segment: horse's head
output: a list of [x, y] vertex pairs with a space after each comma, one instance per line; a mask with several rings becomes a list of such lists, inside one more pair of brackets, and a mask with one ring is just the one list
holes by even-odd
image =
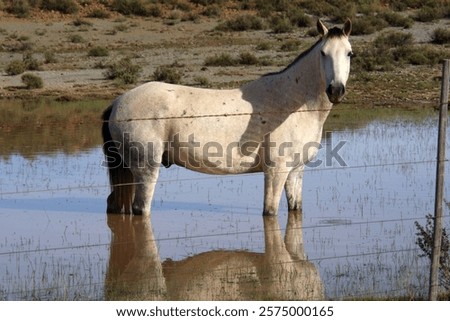
[[352, 26], [351, 21], [347, 20], [344, 25], [343, 29], [335, 27], [329, 30], [326, 27], [319, 19], [317, 25], [317, 29], [322, 36], [322, 40], [320, 50], [320, 60], [322, 77], [325, 82], [326, 93], [331, 103], [340, 103], [345, 93], [345, 88], [347, 80], [349, 76], [350, 68], [350, 59], [353, 54], [351, 46], [348, 38], [350, 34]]

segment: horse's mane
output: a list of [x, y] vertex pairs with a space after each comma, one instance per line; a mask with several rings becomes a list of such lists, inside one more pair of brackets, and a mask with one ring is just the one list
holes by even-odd
[[[274, 75], [278, 75], [284, 72], [294, 65], [299, 61], [306, 56], [322, 41], [324, 37], [321, 37], [317, 42], [308, 49], [303, 52], [292, 62], [286, 67], [280, 71], [268, 73], [263, 75], [262, 77], [270, 76]], [[345, 36], [343, 30], [337, 27], [334, 27], [330, 29], [329, 30], [325, 37], [328, 38], [337, 38]]]

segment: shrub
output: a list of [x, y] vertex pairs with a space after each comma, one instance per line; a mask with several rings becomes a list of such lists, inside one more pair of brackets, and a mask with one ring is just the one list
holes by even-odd
[[18, 75], [22, 73], [26, 70], [26, 67], [23, 61], [19, 60], [12, 60], [7, 66], [5, 70], [6, 74], [11, 76], [16, 75]]
[[261, 42], [263, 43], [259, 43], [256, 47], [256, 50], [264, 51], [269, 50], [273, 47], [272, 46], [269, 42]]
[[259, 64], [259, 59], [253, 54], [248, 52], [244, 52], [240, 54], [239, 60], [239, 64], [246, 65], [255, 65]]
[[395, 32], [390, 32], [384, 33], [377, 37], [374, 42], [375, 47], [383, 50], [393, 48], [395, 47], [408, 46], [413, 44], [413, 38], [412, 34], [408, 33], [401, 32], [397, 32], [393, 31]]
[[148, 7], [144, 0], [114, 0], [111, 5], [112, 9], [124, 15], [150, 16], [152, 13], [149, 6]]
[[450, 42], [450, 30], [446, 28], [438, 28], [433, 31], [432, 40], [432, 42], [438, 44], [446, 44]]
[[51, 51], [46, 51], [44, 54], [44, 59], [45, 63], [56, 63], [57, 61], [57, 59], [55, 53]]
[[298, 51], [300, 45], [300, 41], [296, 40], [287, 40], [281, 45], [280, 50], [284, 52]]
[[207, 78], [203, 76], [198, 76], [194, 78], [194, 80], [197, 86], [204, 87], [210, 87], [210, 83], [208, 79], [209, 78]]
[[206, 58], [204, 64], [207, 66], [235, 66], [238, 64], [238, 60], [234, 58], [230, 55], [226, 53], [221, 53], [223, 54], [211, 56]]
[[181, 80], [182, 76], [182, 75], [175, 67], [168, 65], [163, 65], [165, 66], [161, 66], [157, 67], [153, 74], [153, 79], [156, 81], [160, 81], [168, 83], [177, 84], [179, 84]]
[[29, 15], [30, 11], [30, 6], [27, 0], [13, 0], [10, 5], [6, 8], [6, 11], [18, 17], [23, 18], [27, 17]]
[[21, 79], [24, 84], [25, 84], [27, 89], [35, 89], [42, 88], [43, 86], [43, 82], [42, 78], [36, 75], [28, 73], [27, 73], [23, 75], [22, 75]]
[[22, 60], [14, 60], [9, 63], [5, 70], [5, 72], [9, 75], [17, 75], [22, 73], [27, 70], [39, 70], [40, 65], [38, 61], [34, 58], [32, 52], [28, 52], [23, 54]]
[[109, 55], [108, 49], [104, 47], [98, 46], [97, 47], [91, 48], [88, 53], [88, 56], [95, 57], [104, 57]]
[[124, 58], [119, 61], [115, 63], [110, 64], [104, 74], [107, 79], [117, 80], [122, 83], [127, 84], [137, 83], [138, 78], [142, 71], [142, 67], [138, 65], [133, 64], [130, 58]]
[[293, 28], [291, 23], [289, 19], [280, 17], [278, 16], [274, 16], [270, 21], [270, 26], [273, 32], [278, 34], [279, 33], [286, 33], [291, 32]]
[[418, 21], [423, 22], [430, 22], [441, 18], [443, 14], [442, 15], [441, 10], [440, 8], [425, 6], [420, 9], [417, 13], [414, 18]]
[[312, 37], [317, 37], [319, 35], [319, 31], [318, 33], [317, 28], [311, 28], [307, 30], [306, 35]]
[[340, 3], [338, 2], [331, 12], [328, 14], [333, 18], [331, 19], [337, 23], [344, 23], [348, 18], [353, 19], [356, 15], [356, 7], [354, 3], [350, 2], [343, 1]]
[[87, 15], [87, 16], [91, 18], [105, 19], [110, 17], [110, 13], [102, 9], [98, 8], [97, 8], [93, 10]]
[[28, 52], [23, 55], [23, 62], [27, 70], [39, 70], [39, 62], [34, 58], [32, 53], [30, 52]]
[[226, 0], [191, 0], [189, 1], [195, 4], [199, 4], [204, 6], [215, 5], [219, 5], [223, 4]]
[[213, 5], [205, 8], [205, 9], [202, 13], [202, 15], [209, 17], [219, 17], [221, 14], [221, 8], [217, 5]]
[[73, 14], [77, 12], [79, 8], [78, 7], [77, 3], [73, 0], [41, 0], [40, 8], [44, 10], [55, 11], [57, 11], [66, 14]]
[[392, 56], [392, 59], [396, 61], [403, 62], [415, 65], [436, 65], [442, 60], [446, 58], [447, 52], [445, 49], [440, 50], [440, 49], [430, 45], [408, 45], [395, 48], [390, 52], [390, 56]]
[[75, 34], [68, 36], [69, 41], [73, 43], [81, 43], [85, 42], [84, 38], [81, 35]]
[[384, 28], [388, 26], [388, 24], [383, 18], [376, 16], [363, 16], [365, 17], [360, 17], [353, 19], [352, 24], [352, 34], [355, 35], [364, 35], [371, 34]]
[[[432, 256], [433, 241], [434, 227], [434, 221], [432, 216], [429, 213], [426, 217], [426, 223], [425, 227], [421, 226], [416, 220], [415, 225], [417, 230], [416, 234], [417, 238], [416, 243], [422, 251], [421, 257], [428, 257], [431, 262]], [[446, 290], [450, 290], [450, 242], [448, 234], [445, 228], [442, 229], [441, 250], [441, 254], [439, 260], [439, 280], [441, 284]]]
[[224, 23], [217, 25], [216, 29], [224, 31], [238, 31], [257, 30], [261, 30], [265, 28], [264, 23], [262, 19], [256, 16], [250, 15], [242, 15], [226, 21]]
[[78, 27], [81, 26], [90, 26], [94, 25], [90, 22], [79, 17], [77, 17], [72, 23], [73, 25]]
[[391, 26], [396, 27], [411, 28], [414, 22], [411, 18], [395, 12], [385, 12], [379, 15]]
[[390, 0], [388, 1], [387, 1], [392, 8], [399, 11], [403, 11], [409, 8], [417, 9], [418, 8], [424, 3], [424, 1], [418, 0]]
[[298, 27], [311, 27], [313, 24], [313, 20], [301, 10], [294, 10], [291, 12], [289, 12], [289, 18], [292, 24], [297, 26]]

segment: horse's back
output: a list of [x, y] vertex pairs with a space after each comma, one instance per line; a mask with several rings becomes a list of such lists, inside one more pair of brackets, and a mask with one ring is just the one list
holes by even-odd
[[135, 88], [125, 93], [116, 100], [115, 105], [116, 112], [114, 117], [127, 119], [158, 118], [168, 119], [166, 118], [199, 117], [224, 113], [224, 109], [234, 113], [247, 105], [238, 102], [241, 100], [241, 93], [239, 89], [227, 90], [222, 90], [199, 88], [194, 87], [156, 82], [149, 82]]

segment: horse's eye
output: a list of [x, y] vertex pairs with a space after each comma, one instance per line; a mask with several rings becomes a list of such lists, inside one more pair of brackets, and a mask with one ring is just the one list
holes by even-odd
[[355, 55], [351, 50], [348, 54], [349, 57], [351, 58], [355, 57]]

